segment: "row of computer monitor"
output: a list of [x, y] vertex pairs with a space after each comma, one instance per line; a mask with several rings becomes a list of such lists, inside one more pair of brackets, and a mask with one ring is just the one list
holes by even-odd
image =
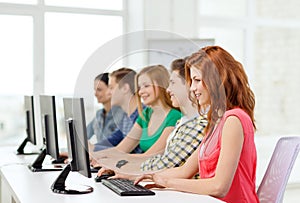
[[[68, 156], [69, 163], [62, 168], [61, 165], [47, 165], [43, 164], [46, 155], [50, 155], [54, 160], [55, 163], [59, 163], [60, 158], [59, 153], [58, 138], [56, 112], [55, 96], [41, 95], [39, 96], [43, 141], [43, 146], [36, 160], [28, 167], [34, 172], [59, 170], [63, 170], [54, 182], [51, 188], [53, 192], [70, 194], [71, 193], [87, 193], [93, 191], [93, 190], [90, 186], [80, 190], [70, 189], [66, 189], [65, 181], [70, 171], [76, 171], [89, 178], [91, 177], [91, 173], [88, 149], [86, 127], [84, 102], [83, 98], [63, 98], [65, 123], [67, 138], [68, 152], [69, 158]], [[25, 96], [24, 101], [26, 120], [26, 130], [27, 136], [17, 150], [18, 154], [24, 154], [24, 148], [27, 142], [30, 142], [35, 145], [37, 144], [35, 125], [35, 119], [34, 96]]]

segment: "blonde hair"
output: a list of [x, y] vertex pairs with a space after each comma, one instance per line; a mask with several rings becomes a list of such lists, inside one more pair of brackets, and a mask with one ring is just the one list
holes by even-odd
[[[144, 68], [136, 75], [135, 80], [135, 87], [137, 91], [139, 91], [138, 82], [139, 76], [146, 74], [150, 79], [152, 83], [152, 84], [157, 86], [159, 90], [159, 98], [162, 103], [165, 107], [169, 107], [174, 108], [170, 99], [170, 97], [166, 90], [169, 84], [169, 75], [170, 77], [168, 70], [162, 65], [155, 65], [151, 66], [148, 66]], [[138, 93], [136, 95], [138, 99], [138, 110], [139, 114], [143, 117], [142, 112], [142, 106], [141, 99]], [[154, 92], [156, 96], [157, 93], [154, 87]]]

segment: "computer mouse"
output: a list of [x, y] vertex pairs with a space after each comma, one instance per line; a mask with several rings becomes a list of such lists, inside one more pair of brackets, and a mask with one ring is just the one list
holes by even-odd
[[92, 168], [97, 169], [97, 170], [101, 169], [101, 166], [92, 166]]
[[95, 178], [95, 182], [100, 182], [104, 179], [106, 179], [110, 177], [116, 175], [114, 174], [103, 174], [100, 176], [96, 176]]
[[98, 173], [98, 171], [102, 168], [100, 166], [96, 166], [96, 167], [91, 166], [91, 173]]
[[65, 159], [67, 159], [67, 157], [63, 156], [59, 156], [58, 159], [52, 160], [52, 162], [50, 163], [55, 164], [64, 164]]

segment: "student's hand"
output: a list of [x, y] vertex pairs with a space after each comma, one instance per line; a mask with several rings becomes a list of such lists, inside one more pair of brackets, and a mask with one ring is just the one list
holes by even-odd
[[66, 164], [70, 163], [70, 162], [69, 158], [68, 158], [64, 160], [64, 164]]
[[165, 177], [164, 179], [161, 175], [153, 173], [154, 174], [145, 174], [135, 179], [134, 184], [137, 184], [142, 181], [145, 180], [153, 182], [154, 183], [151, 183], [144, 186], [149, 189], [154, 188], [165, 188], [166, 186], [166, 182]]
[[[114, 174], [114, 171], [110, 169], [108, 169], [104, 167], [103, 167], [100, 169], [99, 170], [97, 174], [97, 176], [100, 176], [104, 174]], [[115, 176], [112, 176], [112, 178], [115, 178]]]
[[90, 157], [90, 165], [93, 167], [95, 167], [99, 165], [96, 160]]
[[88, 142], [88, 151], [90, 154], [93, 153], [94, 149], [94, 144], [92, 144], [89, 140]]
[[67, 159], [68, 157], [68, 152], [61, 152], [60, 154], [59, 152], [59, 157]]

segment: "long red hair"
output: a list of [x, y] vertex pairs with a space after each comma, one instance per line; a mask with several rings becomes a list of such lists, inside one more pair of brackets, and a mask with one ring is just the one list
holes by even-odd
[[[187, 58], [185, 66], [187, 84], [191, 84], [190, 72], [190, 68], [194, 67], [201, 71], [202, 75], [202, 80], [210, 95], [210, 109], [207, 115], [209, 122], [206, 131], [209, 132], [226, 110], [229, 110], [238, 107], [244, 110], [251, 118], [254, 128], [256, 129], [254, 117], [255, 98], [254, 94], [250, 88], [248, 81], [248, 78], [241, 63], [235, 60], [229, 53], [219, 46], [207, 46]], [[202, 107], [198, 104], [199, 109]]]

